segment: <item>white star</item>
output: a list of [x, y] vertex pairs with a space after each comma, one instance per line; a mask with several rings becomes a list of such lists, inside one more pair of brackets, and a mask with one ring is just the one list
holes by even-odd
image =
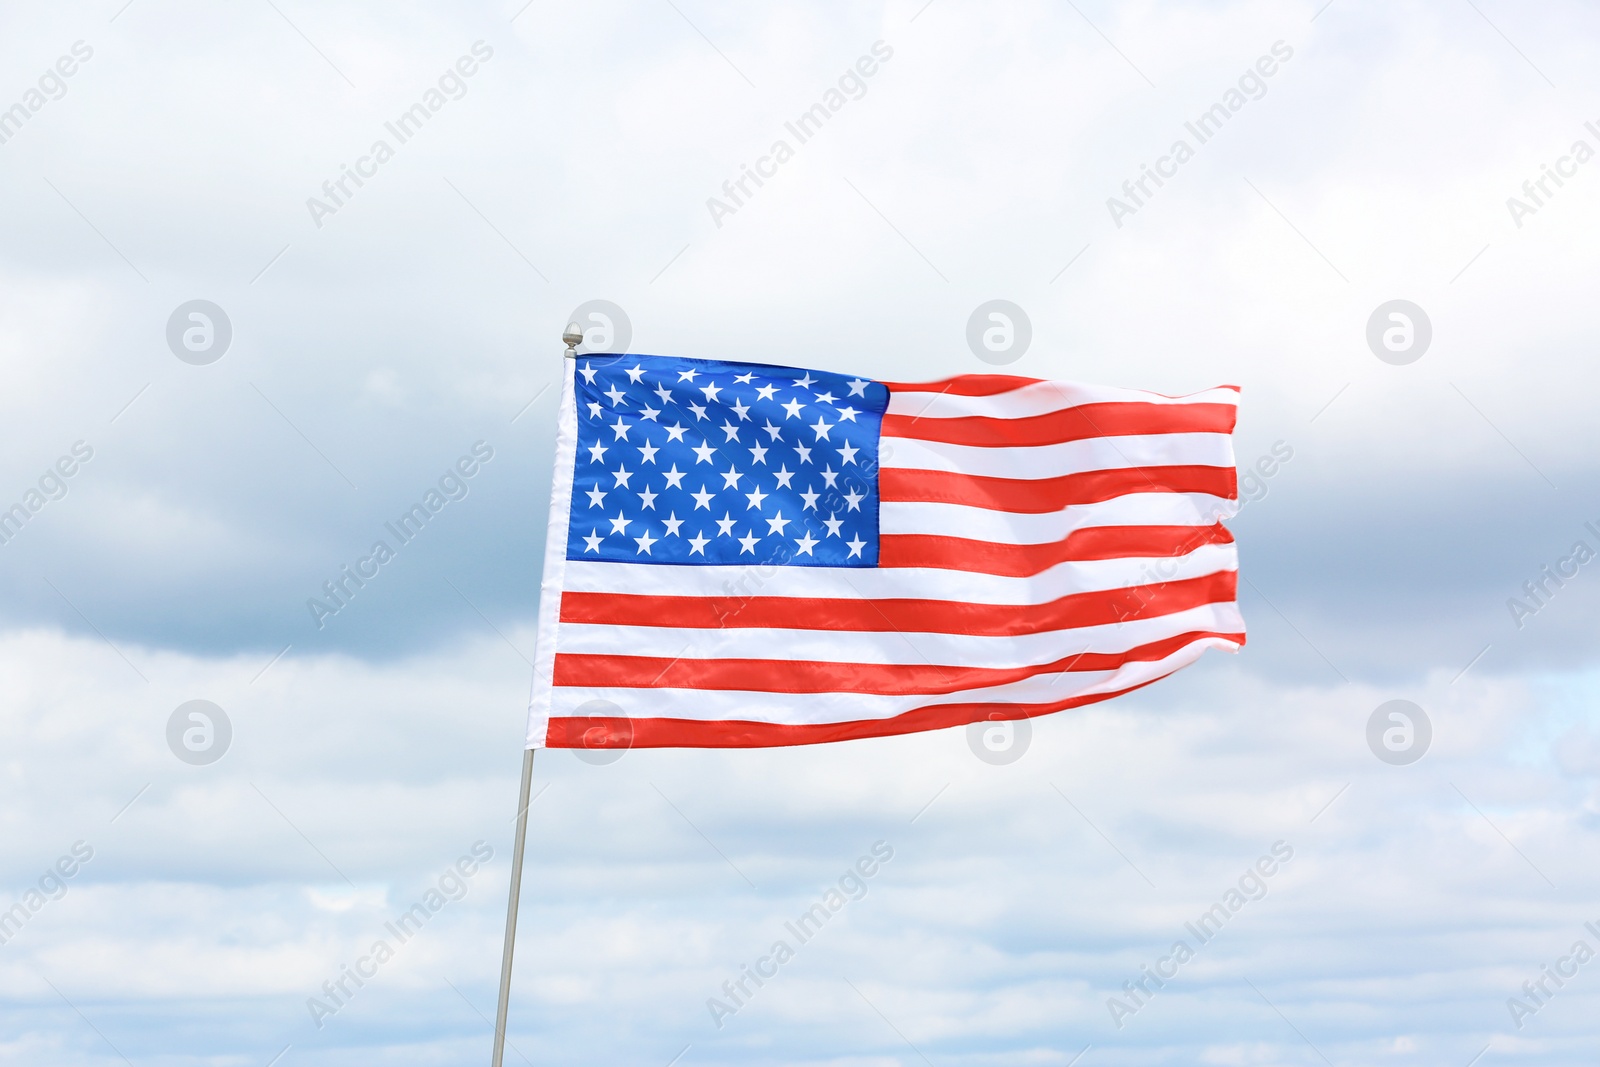
[[816, 434], [816, 440], [827, 439], [832, 426], [828, 424], [819, 416], [818, 422], [810, 427]]
[[866, 387], [871, 383], [864, 380], [856, 379], [848, 383], [850, 396], [855, 396], [859, 395], [864, 397]]
[[763, 429], [769, 433], [770, 438], [774, 441], [778, 440], [782, 432], [780, 427], [774, 426], [768, 419]]
[[738, 376], [734, 379], [736, 383], [745, 384], [751, 384], [753, 380], [753, 373], [749, 372]]
[[593, 462], [601, 462], [605, 453], [608, 449], [602, 444], [598, 442], [588, 448]]
[[699, 554], [704, 555], [704, 546], [709, 543], [709, 539], [698, 533], [695, 537], [689, 540], [689, 544], [691, 545], [690, 554]]
[[637, 365], [633, 368], [625, 371], [629, 378], [631, 383], [638, 384], [642, 377], [643, 372], [641, 365]]
[[788, 403], [781, 405], [787, 412], [786, 419], [799, 417], [800, 412], [804, 405], [792, 398]]
[[762, 502], [768, 495], [761, 491], [758, 485], [752, 493], [745, 494], [749, 502], [748, 509], [760, 510]]
[[847, 510], [859, 510], [859, 502], [866, 498], [861, 494], [857, 493], [852, 487], [846, 495]]
[[589, 362], [586, 362], [579, 372], [585, 379], [586, 383], [592, 385], [594, 382], [597, 371], [593, 369]]
[[814, 556], [812, 550], [819, 542], [811, 538], [808, 531], [797, 542], [797, 547], [799, 554], [812, 555]]
[[700, 405], [692, 402], [687, 405], [689, 409], [696, 417], [697, 421], [707, 419], [707, 409]]
[[792, 520], [785, 519], [780, 511], [775, 517], [767, 519], [770, 533], [782, 534], [784, 529]]
[[640, 448], [642, 456], [641, 462], [654, 463], [656, 454], [660, 450], [647, 442]]
[[630, 427], [619, 417], [617, 422], [609, 428], [614, 430], [616, 436], [614, 440], [625, 440]]
[[842, 536], [840, 532], [843, 521], [836, 518], [836, 513], [831, 513], [830, 518], [824, 521], [824, 525], [828, 528], [828, 532], [827, 536]]
[[679, 528], [685, 520], [677, 520], [674, 512], [664, 521], [667, 528], [666, 536], [679, 536]]
[[782, 488], [792, 488], [790, 481], [794, 475], [790, 472], [788, 472], [785, 465], [777, 472], [774, 475], [777, 480], [777, 487]]
[[839, 473], [832, 471], [831, 465], [823, 469], [821, 473], [826, 485], [831, 488], [836, 488], [836, 479]]
[[654, 501], [658, 494], [650, 490], [647, 485], [640, 493], [642, 508], [654, 510]]
[[713, 381], [706, 386], [700, 389], [708, 402], [715, 402], [721, 390]]
[[829, 392], [819, 393], [814, 395], [817, 402], [828, 403], [833, 403], [836, 398]]
[[710, 462], [716, 451], [707, 443], [703, 443], [693, 449], [697, 457], [696, 463]]
[[746, 536], [738, 539], [741, 545], [741, 554], [748, 553], [753, 554], [754, 547], [758, 543], [759, 538], [752, 534], [747, 534]]
[[809, 509], [816, 510], [816, 501], [820, 495], [813, 490], [808, 490], [800, 494], [801, 497], [804, 502], [803, 510]]
[[651, 421], [656, 421], [661, 411], [647, 406], [641, 409], [640, 413], [640, 417]]
[[615, 486], [628, 487], [628, 480], [632, 474], [619, 465], [618, 469], [612, 473], [616, 481]]
[[723, 427], [725, 434], [725, 442], [738, 440], [739, 428], [734, 424], [726, 422]]
[[748, 413], [750, 408], [742, 404], [742, 401], [736, 399], [732, 409], [740, 421], [748, 421]]
[[651, 555], [651, 547], [658, 539], [651, 537], [647, 529], [642, 536], [634, 538], [639, 547], [637, 551], [647, 555]]
[[725, 483], [724, 488], [737, 488], [737, 483], [742, 476], [734, 467], [730, 466], [730, 470], [721, 474]]
[[759, 444], [751, 448], [754, 463], [765, 463], [765, 457], [768, 450], [766, 447]]
[[709, 504], [714, 495], [706, 490], [703, 484], [700, 492], [691, 494], [696, 503], [696, 509], [704, 508], [709, 511]]
[[596, 419], [600, 418], [602, 413], [602, 406], [597, 402], [589, 402], [587, 405], [591, 418]]
[[654, 391], [664, 404], [671, 402], [671, 393], [663, 383], [659, 383]]
[[802, 444], [796, 443], [795, 447], [801, 463], [807, 463], [811, 461], [811, 448]]
[[758, 387], [756, 392], [759, 399], [768, 400], [775, 400], [775, 386], [767, 385], [768, 386]]
[[679, 380], [693, 382], [698, 372], [692, 369], [685, 371], [679, 371]]
[[594, 551], [598, 553], [603, 537], [597, 534], [597, 531], [592, 529], [591, 535], [582, 537], [586, 544], [585, 551]]
[[817, 381], [810, 376], [809, 371], [806, 371], [803, 378], [795, 382], [796, 387], [804, 389], [809, 389], [809, 387]]
[[718, 520], [714, 520], [719, 527], [718, 534], [732, 536], [732, 528], [735, 522], [725, 510], [725, 515], [723, 519]]
[[609, 520], [612, 525], [611, 533], [625, 534], [627, 526], [633, 521], [625, 518], [623, 512], [619, 510], [619, 515]]
[[686, 429], [676, 422], [673, 425], [664, 429], [667, 434], [667, 439], [669, 443], [676, 441], [682, 441]]
[[666, 488], [682, 488], [681, 481], [685, 474], [678, 471], [674, 463], [669, 471], [664, 474], [666, 481]]
[[848, 558], [853, 558], [859, 556], [863, 547], [865, 547], [866, 542], [860, 540], [858, 536], [850, 542], [846, 542], [850, 549]]
[[625, 394], [614, 384], [611, 389], [604, 392], [604, 395], [611, 399], [613, 406], [617, 406], [621, 404], [625, 398]]
[[842, 464], [848, 465], [854, 463], [854, 458], [859, 449], [855, 448], [847, 442], [840, 448]]
[[606, 493], [597, 487], [587, 490], [587, 494], [591, 501], [591, 507], [601, 507]]
[[851, 407], [847, 406], [838, 409], [838, 413], [841, 421], [848, 421], [855, 422], [855, 416], [861, 412]]

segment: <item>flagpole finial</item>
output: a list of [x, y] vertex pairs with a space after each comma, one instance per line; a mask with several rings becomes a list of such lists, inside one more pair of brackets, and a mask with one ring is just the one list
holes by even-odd
[[564, 331], [562, 339], [567, 347], [564, 354], [565, 358], [576, 359], [576, 347], [584, 341], [584, 335], [578, 323], [574, 322], [568, 324]]

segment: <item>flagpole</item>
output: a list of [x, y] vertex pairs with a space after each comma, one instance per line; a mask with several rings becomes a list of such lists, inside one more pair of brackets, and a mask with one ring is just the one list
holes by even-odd
[[497, 1013], [492, 1060], [493, 1067], [502, 1067], [519, 899], [524, 856], [528, 810], [535, 749], [526, 748], [523, 759], [514, 844], [511, 877], [499, 988]]
[[[536, 748], [525, 748], [520, 782], [507, 915], [502, 958], [492, 1059], [492, 1067], [502, 1067], [509, 1003], [510, 987], [525, 849], [532, 774]], [[563, 358], [576, 359], [576, 345], [584, 341], [581, 329], [576, 323], [568, 325], [562, 336], [566, 347]]]

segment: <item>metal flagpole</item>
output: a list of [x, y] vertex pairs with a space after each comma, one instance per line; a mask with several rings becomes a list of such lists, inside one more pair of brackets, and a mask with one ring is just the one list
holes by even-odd
[[535, 749], [527, 748], [524, 755], [519, 796], [519, 809], [516, 824], [511, 880], [502, 960], [492, 1061], [493, 1067], [502, 1067], [510, 989], [510, 985], [524, 854], [530, 790]]
[[[504, 939], [492, 1060], [492, 1067], [502, 1067], [509, 1002], [510, 986], [525, 848], [533, 764], [536, 748], [526, 748], [522, 765], [506, 925]], [[581, 329], [576, 323], [568, 325], [562, 337], [566, 347], [564, 358], [576, 359], [576, 346], [584, 341]]]

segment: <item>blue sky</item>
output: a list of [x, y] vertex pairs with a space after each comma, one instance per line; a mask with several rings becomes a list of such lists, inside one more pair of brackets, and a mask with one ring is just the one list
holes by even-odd
[[[1533, 1002], [1522, 990], [1600, 924], [1593, 864], [1600, 779], [1591, 563], [1521, 621], [1506, 603], [1600, 524], [1592, 305], [1600, 161], [1577, 164], [1519, 221], [1506, 204], [1595, 133], [1594, 13], [1578, 4], [1149, 3], [705, 4], [232, 5], [113, 0], [9, 9], [0, 18], [0, 109], [42, 101], [0, 146], [0, 508], [21, 501], [79, 441], [93, 451], [0, 553], [0, 907], [10, 907], [80, 841], [94, 854], [0, 951], [0, 1063], [184, 1065], [469, 1064], [487, 1060], [549, 480], [561, 326], [588, 300], [625, 309], [635, 351], [786, 364], [900, 380], [987, 371], [964, 340], [972, 309], [1000, 297], [1027, 311], [1033, 342], [1010, 371], [1174, 393], [1240, 384], [1239, 463], [1293, 449], [1236, 519], [1250, 644], [1118, 702], [1038, 721], [1023, 759], [997, 768], [975, 758], [961, 731], [769, 752], [638, 751], [600, 767], [558, 751], [539, 758], [508, 1062], [733, 1064], [1576, 1064], [1594, 1061], [1600, 961]], [[720, 1028], [705, 1003], [878, 841], [895, 854], [843, 912]], [[305, 603], [480, 441], [494, 456], [358, 598], [319, 627]], [[1267, 889], [1119, 1028], [1107, 1005], [1280, 840], [1294, 851]], [[479, 841], [493, 858], [320, 1029], [306, 1006]], [[1282, 41], [1265, 87], [1127, 216], [1107, 206]], [[878, 56], [858, 92], [730, 215], [707, 207], [865, 56]], [[190, 699], [214, 700], [233, 722], [232, 747], [209, 767], [181, 763], [166, 746], [168, 717]], [[1426, 709], [1434, 740], [1420, 763], [1390, 767], [1366, 747], [1368, 716], [1396, 697]], [[1434, 338], [1414, 364], [1382, 363], [1365, 340], [1373, 309], [1400, 298], [1426, 310]], [[233, 335], [220, 360], [194, 366], [168, 348], [168, 319], [197, 298], [222, 307]], [[381, 138], [395, 150], [329, 214], [307, 207]], [[447, 102], [403, 144], [386, 127], [433, 89]]]

